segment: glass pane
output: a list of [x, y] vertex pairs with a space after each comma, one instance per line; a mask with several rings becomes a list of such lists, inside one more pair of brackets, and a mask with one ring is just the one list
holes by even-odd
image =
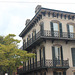
[[55, 59], [58, 60], [58, 47], [55, 47]]
[[58, 31], [58, 23], [53, 23], [53, 25], [54, 31]]
[[72, 32], [74, 32], [73, 29], [73, 25], [69, 25], [69, 28], [70, 32], [74, 33]]
[[57, 60], [61, 60], [61, 52], [60, 47], [55, 47], [55, 59]]

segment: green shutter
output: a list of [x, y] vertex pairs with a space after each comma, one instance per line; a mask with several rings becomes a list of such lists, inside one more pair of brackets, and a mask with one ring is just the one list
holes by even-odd
[[41, 49], [39, 50], [40, 58], [40, 67], [41, 65]]
[[70, 36], [69, 25], [67, 23], [67, 28], [68, 38], [70, 38]]
[[61, 56], [62, 66], [63, 64], [63, 50], [61, 45]]
[[59, 14], [58, 12], [57, 15], [57, 19], [59, 15]]
[[70, 14], [68, 17], [68, 21], [70, 18]]
[[72, 59], [73, 65], [75, 68], [75, 48], [71, 48], [72, 54]]
[[28, 71], [29, 69], [29, 59], [28, 61]]
[[55, 47], [53, 45], [52, 50], [52, 54], [53, 64], [55, 67], [55, 62], [54, 64], [55, 58]]
[[45, 67], [45, 47], [43, 47], [43, 56], [44, 60], [43, 58], [44, 64]]
[[62, 37], [62, 23], [59, 24], [60, 33], [60, 37]]
[[27, 39], [27, 47], [28, 45], [28, 37]]
[[50, 11], [48, 14], [48, 17], [50, 17]]
[[34, 56], [33, 58], [33, 69], [34, 67]]
[[36, 39], [36, 30], [35, 32], [35, 41]]
[[63, 75], [66, 75], [66, 72], [63, 72]]
[[30, 59], [30, 70], [31, 68], [31, 57]]
[[23, 42], [23, 51], [24, 49], [24, 40]]
[[32, 43], [33, 41], [33, 32], [32, 34]]
[[63, 16], [61, 13], [61, 18], [62, 20], [62, 16]]
[[44, 24], [40, 25], [41, 28], [40, 29], [42, 37], [44, 33]]
[[54, 17], [54, 13], [52, 13], [52, 17]]
[[36, 56], [35, 60], [36, 62], [36, 68], [37, 66], [37, 51], [35, 52]]
[[26, 70], [26, 61], [25, 63], [25, 72]]
[[53, 26], [53, 22], [50, 22], [51, 30], [51, 35], [54, 36], [54, 31]]

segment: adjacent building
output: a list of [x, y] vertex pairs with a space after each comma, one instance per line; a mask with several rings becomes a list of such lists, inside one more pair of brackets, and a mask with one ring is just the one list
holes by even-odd
[[22, 37], [23, 41], [23, 50], [25, 50], [29, 52], [37, 54], [35, 58], [31, 58], [26, 62], [24, 62], [24, 65], [22, 69], [18, 69], [18, 74], [21, 75], [75, 75], [75, 13], [62, 11], [58, 10], [50, 9], [41, 7], [39, 4], [35, 9], [35, 15], [31, 20], [29, 19], [26, 20], [26, 26], [20, 34], [19, 36]]

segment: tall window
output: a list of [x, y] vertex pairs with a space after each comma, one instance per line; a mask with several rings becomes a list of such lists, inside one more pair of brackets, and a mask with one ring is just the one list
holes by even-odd
[[68, 34], [69, 39], [70, 38], [74, 38], [74, 25], [70, 24], [68, 24], [67, 26]]
[[61, 60], [61, 51], [60, 47], [56, 46], [55, 47], [55, 59], [57, 60]]
[[53, 46], [52, 49], [53, 61], [54, 65], [57, 65], [55, 66], [61, 65], [63, 60], [62, 47], [60, 46]]
[[50, 22], [51, 28], [51, 35], [57, 37], [62, 37], [62, 24], [61, 23], [57, 21], [58, 22]]
[[58, 27], [58, 23], [53, 23], [54, 32], [55, 31], [59, 31]]

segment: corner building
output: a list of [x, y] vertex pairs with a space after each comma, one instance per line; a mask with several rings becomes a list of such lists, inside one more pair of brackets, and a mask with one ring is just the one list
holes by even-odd
[[68, 12], [56, 10], [45, 8], [44, 8], [39, 5], [35, 8], [35, 16], [31, 19], [33, 20], [27, 19], [26, 22], [26, 26], [20, 34], [19, 36], [23, 38], [23, 50], [25, 50], [29, 52], [37, 54], [35, 58], [31, 58], [26, 62], [24, 62], [24, 65], [22, 69], [18, 69], [18, 74], [21, 75], [75, 75], [75, 13]]

